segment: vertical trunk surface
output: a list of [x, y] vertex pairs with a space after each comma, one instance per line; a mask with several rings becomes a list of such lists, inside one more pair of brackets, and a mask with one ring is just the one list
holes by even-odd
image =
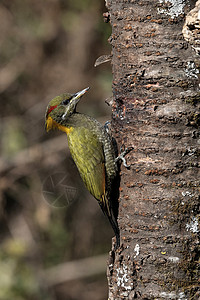
[[199, 132], [200, 114], [198, 109], [200, 96], [199, 83], [198, 55], [184, 38], [182, 32], [186, 14], [194, 8], [194, 1], [134, 0], [107, 0], [106, 4], [109, 12], [112, 28], [112, 35], [109, 40], [112, 45], [113, 89], [114, 98], [113, 107], [113, 126], [118, 145], [133, 146], [134, 150], [126, 156], [131, 166], [129, 171], [122, 166], [119, 206], [119, 224], [121, 232], [121, 248], [111, 252], [108, 264], [109, 299], [199, 299], [199, 271], [198, 267], [199, 259], [199, 168]]

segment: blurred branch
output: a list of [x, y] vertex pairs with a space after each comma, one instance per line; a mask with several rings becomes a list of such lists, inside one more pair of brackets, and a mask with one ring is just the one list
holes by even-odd
[[60, 284], [64, 282], [92, 276], [103, 273], [106, 273], [106, 268], [107, 254], [103, 254], [105, 255], [101, 255], [80, 260], [64, 263], [48, 269], [44, 271], [41, 275], [42, 277], [46, 282], [49, 286]]
[[[9, 158], [9, 160], [1, 159], [0, 162], [0, 173], [3, 173], [8, 172], [13, 169], [16, 168], [22, 167], [26, 165], [35, 164], [37, 165], [39, 163], [44, 164], [44, 160], [43, 159], [51, 155], [56, 152], [56, 153], [64, 149], [68, 155], [69, 151], [66, 145], [66, 137], [67, 136], [63, 135], [46, 141], [42, 143], [39, 143], [27, 149], [25, 149], [16, 154], [13, 158]], [[29, 171], [32, 172], [31, 168]]]

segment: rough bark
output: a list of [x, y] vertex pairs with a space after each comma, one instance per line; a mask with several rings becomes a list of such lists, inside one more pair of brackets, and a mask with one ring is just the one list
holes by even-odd
[[113, 90], [113, 107], [112, 124], [115, 136], [119, 145], [133, 146], [134, 150], [127, 156], [128, 162], [132, 164], [129, 171], [122, 166], [119, 206], [119, 223], [121, 234], [121, 248], [111, 252], [108, 267], [109, 299], [199, 299], [199, 272], [198, 265], [200, 253], [199, 244], [199, 152], [199, 130], [200, 116], [199, 109], [200, 103], [198, 55], [184, 38], [182, 31], [186, 15], [194, 8], [194, 1], [134, 0], [108, 0], [106, 3], [110, 16], [112, 31], [110, 42], [112, 46]]

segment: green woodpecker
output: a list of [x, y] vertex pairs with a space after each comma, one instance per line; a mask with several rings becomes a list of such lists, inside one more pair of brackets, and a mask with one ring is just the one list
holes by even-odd
[[91, 117], [81, 113], [76, 112], [76, 107], [81, 97], [87, 92], [89, 88], [87, 88], [77, 93], [73, 94], [66, 93], [56, 97], [49, 102], [46, 112], [46, 120], [45, 125], [47, 132], [52, 129], [58, 129], [65, 132], [67, 135], [69, 148], [73, 159], [79, 171], [80, 175], [88, 190], [97, 200], [102, 210], [109, 220], [116, 236], [116, 246], [119, 247], [120, 243], [120, 239], [119, 230], [117, 222], [116, 203], [116, 199], [113, 199], [113, 191], [116, 179], [118, 176], [118, 167], [115, 148], [112, 137], [110, 136], [105, 127], [101, 125], [98, 121]]

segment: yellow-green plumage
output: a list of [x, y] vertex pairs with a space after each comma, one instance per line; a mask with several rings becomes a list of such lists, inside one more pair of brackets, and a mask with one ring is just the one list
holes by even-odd
[[107, 216], [114, 230], [117, 240], [117, 246], [119, 246], [119, 231], [116, 216], [113, 210], [113, 203], [112, 194], [113, 184], [117, 176], [118, 169], [115, 161], [116, 155], [112, 139], [103, 126], [96, 120], [86, 115], [75, 112], [76, 106], [80, 98], [88, 89], [82, 91], [73, 95], [69, 94], [64, 94], [53, 99], [49, 104], [46, 115], [46, 125], [47, 131], [54, 128], [57, 128], [67, 133], [68, 143], [72, 157], [76, 164], [80, 174], [88, 190], [98, 201], [103, 211]]
[[[72, 156], [77, 166], [81, 176], [86, 186], [92, 195], [99, 200], [101, 200], [101, 198], [104, 193], [104, 168], [105, 170], [104, 163], [104, 157], [103, 153], [102, 144], [98, 139], [97, 135], [88, 128], [80, 126], [76, 126], [71, 132], [68, 136], [68, 143], [70, 150]], [[78, 115], [80, 118], [86, 117]]]

